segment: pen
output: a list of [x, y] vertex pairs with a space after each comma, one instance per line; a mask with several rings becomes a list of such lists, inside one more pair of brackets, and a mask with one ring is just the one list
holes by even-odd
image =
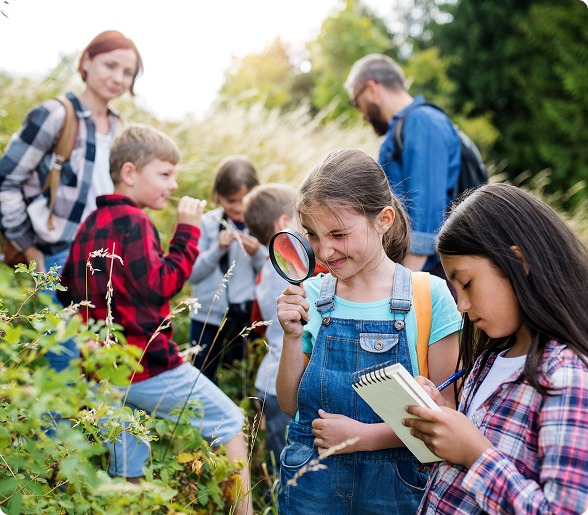
[[443, 390], [444, 389], [456, 381], [464, 375], [466, 371], [465, 368], [464, 368], [452, 374], [447, 380], [437, 387], [439, 391]]

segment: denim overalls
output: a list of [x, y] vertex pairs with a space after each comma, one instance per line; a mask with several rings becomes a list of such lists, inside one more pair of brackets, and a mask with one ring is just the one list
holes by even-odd
[[332, 318], [328, 315], [333, 308], [336, 279], [329, 274], [324, 277], [316, 306], [323, 319], [309, 363], [301, 380], [298, 393], [298, 421], [292, 420], [288, 433], [288, 442], [281, 455], [281, 477], [278, 501], [280, 515], [299, 514], [307, 515], [328, 514], [408, 514], [415, 513], [424, 491], [427, 475], [418, 470], [420, 463], [405, 447], [332, 456], [319, 461], [324, 470], [309, 470], [296, 479], [296, 485], [286, 485], [305, 465], [312, 468], [318, 456], [311, 425], [320, 408], [331, 414], [341, 414], [365, 423], [378, 423], [383, 422], [352, 388], [352, 375], [356, 371], [388, 361], [400, 362], [410, 371], [412, 369], [404, 322], [404, 318], [410, 307], [411, 271], [397, 264], [390, 307], [395, 321], [375, 321]]

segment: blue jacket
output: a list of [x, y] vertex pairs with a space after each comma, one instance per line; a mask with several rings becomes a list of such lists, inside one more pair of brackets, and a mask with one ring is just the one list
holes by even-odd
[[[411, 246], [410, 253], [430, 256], [424, 269], [428, 271], [435, 263], [435, 236], [444, 220], [446, 211], [451, 199], [453, 189], [458, 177], [461, 163], [461, 142], [452, 122], [444, 113], [430, 106], [423, 106], [410, 112], [404, 120], [403, 150], [401, 162], [393, 160], [395, 148], [393, 140], [393, 133], [399, 116], [403, 115], [404, 109], [395, 114], [391, 121], [380, 150], [379, 161], [387, 176], [394, 192], [402, 202], [410, 217], [411, 229]], [[425, 102], [424, 97], [416, 96], [412, 104]]]

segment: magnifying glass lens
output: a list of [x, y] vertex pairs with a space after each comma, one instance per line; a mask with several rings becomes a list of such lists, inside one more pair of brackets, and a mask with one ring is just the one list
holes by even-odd
[[291, 230], [286, 230], [275, 234], [270, 242], [269, 249], [270, 258], [273, 265], [276, 270], [284, 279], [293, 284], [299, 284], [311, 276], [314, 272], [315, 262], [314, 254], [310, 245], [307, 241], [301, 234]]

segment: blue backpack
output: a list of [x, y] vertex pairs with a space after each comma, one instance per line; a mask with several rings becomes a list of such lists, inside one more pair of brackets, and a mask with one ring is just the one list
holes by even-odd
[[[454, 124], [461, 143], [461, 167], [456, 186], [454, 187], [453, 199], [457, 198], [465, 191], [474, 189], [488, 182], [488, 173], [478, 149], [474, 142], [458, 126]], [[406, 109], [402, 116], [399, 117], [393, 133], [393, 140], [395, 148], [393, 159], [398, 162], [402, 162], [403, 142], [403, 133], [404, 119], [409, 112], [421, 106], [430, 106], [446, 114], [443, 109], [432, 103], [424, 102], [415, 104]]]

